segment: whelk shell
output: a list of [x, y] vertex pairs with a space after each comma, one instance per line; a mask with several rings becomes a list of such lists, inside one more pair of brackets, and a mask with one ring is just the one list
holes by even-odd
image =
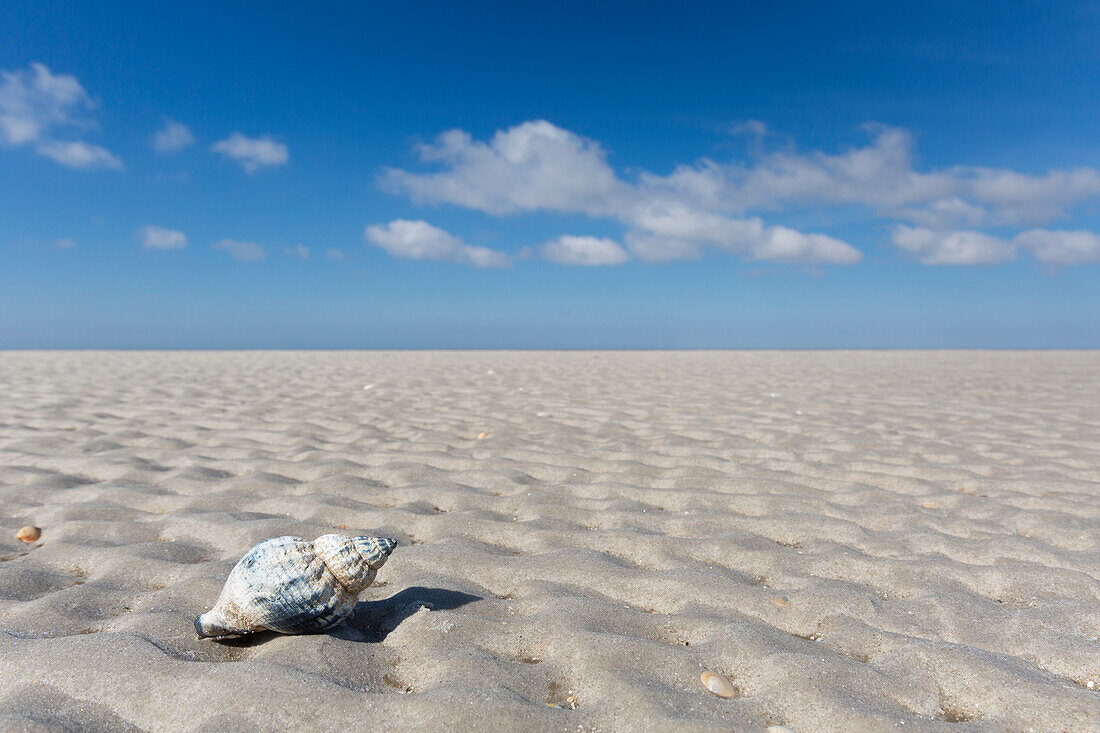
[[313, 633], [337, 625], [353, 612], [359, 593], [369, 586], [397, 544], [395, 539], [327, 534], [311, 542], [299, 537], [280, 537], [261, 542], [240, 559], [231, 572], [213, 608], [195, 619], [195, 628], [200, 637], [214, 637], [246, 634], [266, 630], [287, 634]]

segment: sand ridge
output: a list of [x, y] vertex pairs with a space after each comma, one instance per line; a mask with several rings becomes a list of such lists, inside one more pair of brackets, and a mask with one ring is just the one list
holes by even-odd
[[[0, 361], [0, 728], [54, 729], [79, 722], [92, 729], [202, 730], [360, 727], [589, 730], [761, 730], [774, 723], [796, 730], [1089, 730], [1100, 711], [1100, 352], [8, 352]], [[190, 620], [213, 603], [232, 564], [257, 541], [280, 535], [315, 536], [339, 530], [396, 537], [401, 543], [346, 625], [327, 635], [261, 638], [226, 644], [196, 640]], [[738, 696], [725, 700], [707, 693], [698, 676], [709, 669], [730, 678]], [[44, 528], [41, 542], [25, 546], [14, 535], [26, 523]]]

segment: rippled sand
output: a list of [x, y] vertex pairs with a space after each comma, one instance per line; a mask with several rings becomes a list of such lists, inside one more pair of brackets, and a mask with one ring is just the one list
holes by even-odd
[[[778, 723], [794, 730], [1096, 730], [1100, 709], [1100, 353], [914, 352], [872, 353], [57, 353], [0, 353], [0, 729], [52, 730], [69, 726], [152, 730], [343, 729], [756, 730]], [[232, 564], [256, 541], [289, 533], [314, 538], [341, 525], [354, 532], [396, 536], [401, 543], [347, 625], [327, 635], [260, 638], [228, 644], [196, 639], [190, 620], [212, 604]], [[716, 698], [699, 681], [708, 669], [731, 680], [737, 697]], [[40, 543], [25, 546], [14, 535], [26, 523], [44, 528]]]

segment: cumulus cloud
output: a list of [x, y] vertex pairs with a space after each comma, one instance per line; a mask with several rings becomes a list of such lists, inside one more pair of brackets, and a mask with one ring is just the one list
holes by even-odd
[[838, 154], [829, 154], [819, 151], [806, 154], [785, 151], [764, 155], [747, 165], [739, 162], [723, 163], [703, 159], [693, 164], [677, 166], [668, 176], [643, 174], [645, 185], [681, 199], [696, 201], [704, 205], [737, 212], [755, 209], [779, 210], [794, 205], [819, 204], [860, 204], [875, 207], [894, 207], [947, 195], [950, 189], [946, 177], [916, 173], [911, 166], [911, 138], [906, 132], [894, 128], [876, 127], [871, 145]]
[[1028, 251], [1041, 264], [1053, 266], [1069, 266], [1100, 262], [1100, 235], [1082, 230], [1075, 231], [1034, 229], [1022, 232], [1009, 240], [970, 230], [948, 231], [937, 231], [900, 225], [893, 231], [893, 240], [896, 245], [916, 256], [918, 260], [926, 264], [975, 265], [992, 265], [1013, 259], [1020, 250]]
[[342, 261], [346, 258], [342, 249], [329, 247], [331, 248], [326, 249], [325, 256], [326, 259], [332, 261]]
[[993, 265], [1013, 259], [1016, 253], [1016, 244], [977, 231], [940, 231], [899, 225], [893, 231], [892, 238], [895, 245], [915, 256], [922, 263], [932, 265]]
[[409, 193], [415, 200], [423, 202], [445, 202], [494, 214], [541, 210], [561, 212], [579, 212], [600, 215], [613, 213], [615, 199], [629, 194], [629, 186], [619, 180], [605, 160], [605, 154], [598, 144], [544, 121], [531, 121], [496, 133], [489, 143], [474, 140], [465, 131], [453, 130], [440, 135], [435, 142], [419, 146], [418, 150], [423, 160], [444, 166], [446, 170], [437, 173], [417, 174], [389, 168], [380, 181], [387, 190]]
[[261, 260], [265, 258], [266, 254], [265, 250], [259, 245], [253, 242], [227, 239], [223, 239], [211, 245], [215, 249], [219, 249], [225, 251], [236, 260], [242, 262], [251, 262]]
[[1087, 231], [1054, 231], [1037, 229], [1023, 232], [1015, 237], [1015, 243], [1031, 252], [1036, 259], [1047, 265], [1066, 266], [1100, 262], [1100, 235]]
[[166, 153], [177, 152], [194, 143], [194, 137], [187, 126], [176, 121], [166, 118], [162, 127], [153, 135], [152, 142], [154, 148], [157, 152]]
[[52, 128], [67, 127], [83, 128], [90, 124], [84, 115], [94, 108], [94, 103], [74, 76], [62, 74], [54, 74], [42, 63], [32, 63], [26, 70], [0, 71], [0, 133], [6, 143], [14, 145], [36, 142], [46, 137]]
[[722, 164], [705, 160], [689, 166], [680, 166], [668, 176], [645, 176], [648, 184], [676, 194], [741, 211], [752, 209], [780, 210], [814, 205], [865, 206], [886, 217], [910, 221], [926, 227], [945, 228], [961, 225], [973, 227], [1013, 226], [1054, 220], [1085, 200], [1100, 196], [1100, 173], [1090, 167], [1028, 175], [1002, 168], [955, 166], [928, 172], [915, 171], [913, 160], [913, 136], [904, 130], [871, 123], [864, 126], [872, 135], [870, 144], [837, 154], [780, 152], [762, 156], [750, 164]]
[[0, 143], [14, 146], [33, 145], [38, 153], [68, 167], [85, 169], [104, 168], [123, 168], [121, 160], [103, 147], [79, 140], [67, 140], [62, 137], [95, 127], [90, 115], [96, 105], [76, 78], [70, 75], [53, 73], [42, 63], [31, 63], [27, 69], [0, 72]]
[[300, 244], [293, 247], [284, 247], [284, 253], [286, 254], [304, 260], [308, 260], [311, 253], [309, 247]]
[[188, 242], [187, 238], [183, 232], [173, 230], [153, 225], [146, 225], [138, 230], [137, 237], [141, 246], [147, 249], [160, 250], [181, 249], [186, 247]]
[[[600, 144], [540, 119], [499, 131], [484, 142], [454, 129], [417, 148], [423, 161], [437, 170], [422, 173], [388, 168], [379, 179], [383, 188], [410, 196], [415, 202], [452, 204], [497, 216], [538, 211], [613, 219], [624, 224], [623, 244], [633, 256], [650, 261], [699, 257], [707, 248], [729, 252], [750, 260], [819, 264], [855, 264], [863, 258], [857, 249], [835, 237], [767, 224], [760, 217], [767, 212], [816, 214], [829, 207], [862, 207], [882, 220], [908, 223], [893, 228], [893, 242], [928, 264], [991, 264], [1010, 260], [1022, 245], [1046, 260], [1091, 261], [1090, 239], [1062, 234], [1044, 239], [1048, 248], [1002, 239], [976, 230], [997, 227], [1020, 227], [1056, 221], [1087, 201], [1100, 199], [1100, 171], [1090, 168], [1052, 170], [1036, 175], [989, 167], [957, 166], [920, 171], [915, 164], [913, 135], [902, 129], [874, 124], [865, 126], [870, 142], [839, 152], [786, 150], [753, 156], [748, 162], [701, 159], [661, 175], [641, 170], [628, 180], [615, 172]], [[769, 133], [764, 123], [750, 119], [733, 130], [759, 137]]]
[[48, 141], [38, 145], [37, 150], [40, 154], [68, 167], [80, 169], [93, 169], [100, 168], [121, 169], [123, 165], [121, 160], [102, 147], [81, 141]]
[[386, 190], [406, 193], [419, 202], [445, 202], [495, 215], [537, 211], [576, 213], [618, 220], [628, 227], [625, 242], [636, 256], [653, 261], [697, 256], [703, 246], [713, 246], [754, 259], [849, 264], [861, 260], [859, 251], [840, 241], [823, 235], [805, 235], [796, 243], [790, 230], [763, 227], [759, 221], [728, 217], [731, 207], [712, 196], [685, 193], [655, 176], [644, 174], [637, 183], [621, 179], [607, 162], [605, 152], [597, 143], [539, 119], [497, 132], [488, 142], [474, 140], [468, 133], [455, 129], [418, 148], [423, 161], [443, 167], [441, 171], [421, 174], [389, 168], [379, 181]]
[[855, 264], [862, 260], [862, 254], [845, 242], [822, 234], [805, 234], [782, 226], [766, 226], [760, 218], [738, 219], [668, 202], [646, 207], [633, 212], [635, 231], [627, 235], [628, 246], [643, 259], [654, 260], [697, 257], [701, 246], [706, 245], [751, 259], [788, 263], [823, 264]]
[[239, 163], [246, 172], [251, 174], [263, 167], [270, 167], [284, 165], [288, 162], [289, 156], [288, 146], [267, 135], [256, 138], [250, 138], [239, 132], [235, 132], [227, 138], [217, 142], [212, 146], [211, 150]]
[[505, 253], [485, 247], [470, 245], [443, 230], [433, 226], [424, 221], [394, 220], [385, 225], [374, 225], [366, 228], [365, 237], [371, 243], [387, 251], [391, 256], [409, 259], [444, 261], [484, 268], [504, 267], [510, 264], [509, 257]]
[[617, 243], [613, 240], [588, 236], [579, 236], [565, 235], [545, 244], [540, 249], [542, 256], [546, 259], [559, 264], [586, 266], [618, 265], [630, 260], [630, 255]]
[[1070, 209], [1083, 201], [1100, 196], [1100, 172], [1090, 168], [1082, 168], [1071, 170], [1054, 170], [1038, 176], [1027, 175], [1008, 170], [980, 168], [957, 168], [966, 186], [963, 195], [969, 196], [988, 209], [988, 223], [1016, 225], [1052, 221], [1062, 216]]
[[837, 154], [780, 152], [762, 156], [748, 165], [737, 163], [723, 164], [705, 159], [689, 166], [679, 166], [668, 176], [645, 175], [645, 183], [680, 196], [739, 211], [754, 209], [782, 210], [810, 205], [855, 205], [868, 207], [882, 215], [932, 227], [1016, 225], [1055, 219], [1082, 201], [1100, 196], [1100, 172], [1093, 169], [1056, 170], [1035, 176], [1004, 169], [958, 166], [921, 173], [914, 168], [912, 135], [901, 129], [880, 125], [866, 125], [872, 136], [870, 144]]

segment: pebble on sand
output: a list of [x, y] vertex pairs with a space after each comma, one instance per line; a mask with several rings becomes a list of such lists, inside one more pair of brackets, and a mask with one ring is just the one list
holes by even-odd
[[40, 527], [28, 525], [21, 528], [17, 533], [16, 537], [20, 540], [26, 543], [35, 543], [41, 536], [41, 531]]
[[727, 678], [719, 674], [710, 671], [706, 671], [701, 674], [700, 679], [705, 688], [714, 695], [724, 698], [733, 698], [738, 695], [738, 691]]
[[476, 439], [479, 440], [483, 439], [488, 436], [488, 432], [482, 432], [478, 434]]

